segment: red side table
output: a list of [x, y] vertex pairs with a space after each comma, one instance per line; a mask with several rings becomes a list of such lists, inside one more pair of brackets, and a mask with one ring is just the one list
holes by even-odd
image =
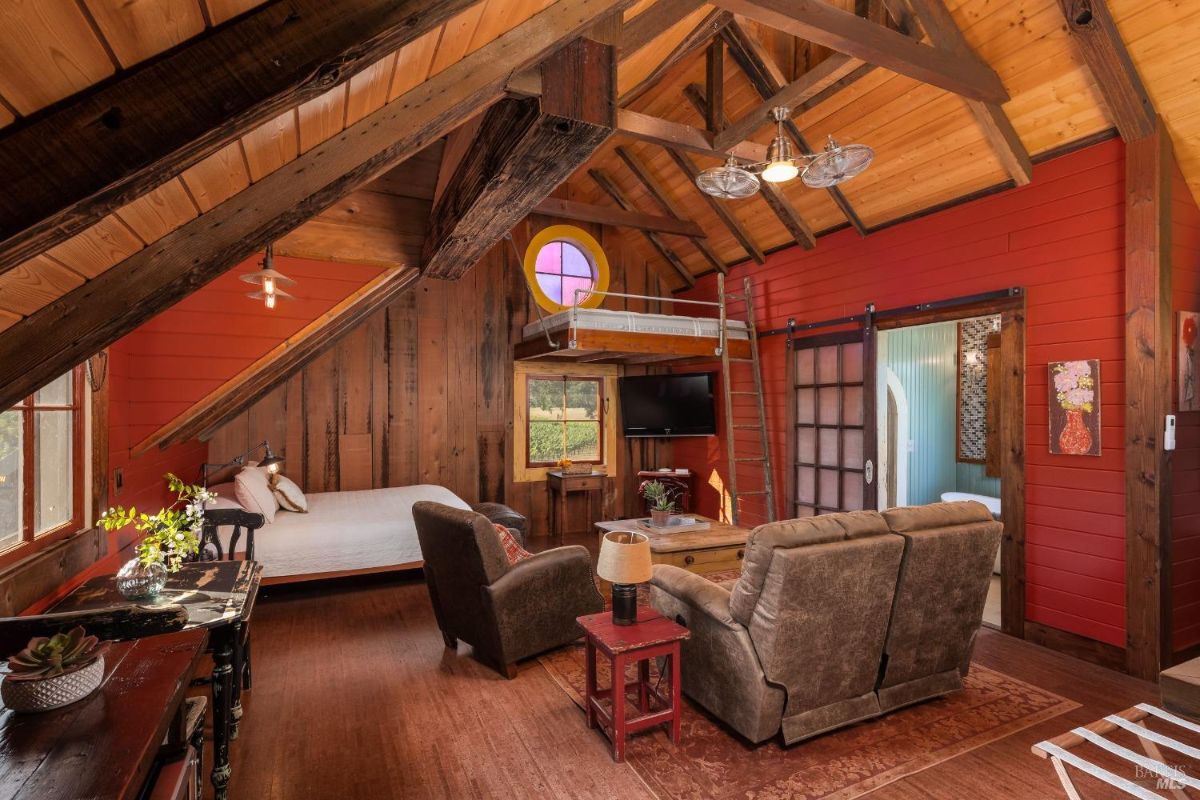
[[[625, 740], [628, 734], [670, 722], [672, 743], [679, 744], [681, 727], [680, 642], [690, 636], [687, 629], [649, 609], [639, 609], [637, 624], [627, 626], [613, 625], [611, 611], [579, 617], [578, 622], [586, 634], [586, 688], [585, 705], [588, 727], [593, 728], [599, 723], [601, 730], [612, 740], [614, 761], [624, 761]], [[596, 664], [597, 649], [610, 660], [611, 688], [601, 690], [597, 687]], [[662, 679], [667, 685], [667, 693], [662, 692], [650, 682], [650, 658], [666, 656]], [[636, 686], [640, 716], [626, 720], [625, 694]], [[625, 681], [625, 667], [632, 662], [638, 665], [637, 679]], [[609, 699], [609, 709], [601, 703]], [[652, 710], [652, 699], [658, 707]]]

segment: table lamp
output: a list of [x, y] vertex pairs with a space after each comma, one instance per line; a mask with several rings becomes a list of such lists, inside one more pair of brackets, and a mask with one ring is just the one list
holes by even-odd
[[637, 622], [637, 584], [648, 581], [653, 573], [649, 540], [645, 534], [629, 531], [610, 531], [603, 537], [597, 565], [597, 575], [612, 583], [612, 612], [614, 625], [631, 625]]

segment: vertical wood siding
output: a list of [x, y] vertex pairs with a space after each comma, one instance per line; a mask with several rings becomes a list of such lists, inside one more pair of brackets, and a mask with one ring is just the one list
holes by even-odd
[[[1027, 488], [1027, 619], [1119, 646], [1124, 646], [1124, 591], [1123, 304], [1124, 148], [1115, 139], [1037, 166], [1032, 184], [862, 237], [848, 230], [825, 237], [813, 252], [793, 248], [773, 254], [764, 266], [744, 265], [732, 270], [736, 279], [748, 274], [756, 281], [757, 312], [765, 327], [783, 326], [790, 316], [803, 323], [858, 313], [871, 301], [881, 309], [1017, 286], [1027, 290], [1026, 384]], [[1047, 362], [1085, 358], [1102, 360], [1103, 454], [1099, 457], [1048, 455]], [[764, 340], [763, 357], [777, 486], [786, 487], [786, 396], [783, 336]], [[705, 480], [700, 499], [705, 512], [718, 512], [724, 466], [718, 438], [676, 443], [677, 463], [698, 470]], [[762, 506], [746, 501], [742, 518], [751, 523], [764, 518]], [[693, 292], [699, 297], [713, 297], [716, 282], [709, 276]], [[743, 419], [750, 407], [735, 406], [735, 414]], [[846, 188], [854, 202], [854, 183]]]

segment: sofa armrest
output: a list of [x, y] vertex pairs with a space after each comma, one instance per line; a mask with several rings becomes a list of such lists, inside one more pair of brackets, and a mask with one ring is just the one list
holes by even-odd
[[592, 572], [590, 554], [583, 546], [565, 546], [535, 554], [512, 565], [502, 577], [483, 590], [495, 614], [506, 664], [573, 640], [582, 634], [575, 620], [579, 616], [602, 611], [603, 599], [596, 587]]
[[730, 610], [730, 591], [696, 574], [672, 565], [655, 565], [650, 583], [659, 589], [686, 603], [722, 625], [737, 630], [744, 630], [743, 626], [731, 617]]

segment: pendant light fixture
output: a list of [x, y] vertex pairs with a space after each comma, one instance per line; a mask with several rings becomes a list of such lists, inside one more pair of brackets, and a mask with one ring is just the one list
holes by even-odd
[[263, 300], [266, 309], [274, 309], [278, 298], [290, 300], [295, 298], [280, 287], [295, 285], [296, 281], [290, 278], [274, 269], [273, 260], [273, 244], [267, 244], [260, 270], [242, 275], [240, 279], [244, 282], [261, 286], [260, 290], [247, 293], [247, 297], [257, 300]]
[[729, 156], [725, 164], [702, 171], [696, 178], [696, 185], [707, 194], [724, 199], [748, 198], [760, 189], [760, 180], [775, 184], [786, 182], [800, 176], [807, 187], [826, 188], [835, 186], [863, 172], [875, 158], [873, 149], [862, 144], [840, 145], [830, 136], [822, 153], [795, 153], [792, 143], [783, 130], [783, 125], [790, 117], [790, 109], [783, 106], [771, 108], [770, 117], [776, 124], [776, 134], [768, 146], [765, 162], [739, 164], [733, 156]]

